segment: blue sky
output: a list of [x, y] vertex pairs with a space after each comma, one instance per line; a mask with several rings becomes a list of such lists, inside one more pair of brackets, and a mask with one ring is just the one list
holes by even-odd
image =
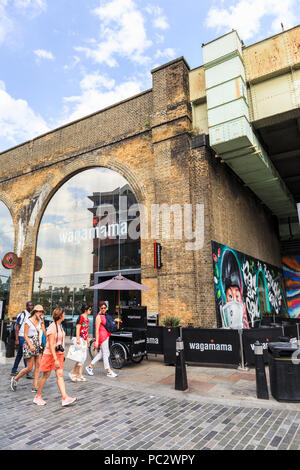
[[236, 27], [246, 46], [281, 31], [281, 21], [286, 30], [300, 23], [299, 0], [214, 0], [210, 1], [192, 0], [85, 0], [0, 0], [0, 152], [19, 144], [66, 123], [96, 111], [151, 87], [151, 69], [180, 56], [184, 56], [192, 69], [202, 64], [201, 44], [209, 41]]

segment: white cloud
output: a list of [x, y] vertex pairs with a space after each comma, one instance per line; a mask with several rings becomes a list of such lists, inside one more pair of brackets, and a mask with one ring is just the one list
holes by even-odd
[[42, 49], [38, 49], [33, 51], [35, 52], [34, 53], [37, 57], [39, 59], [54, 60], [54, 56], [53, 56], [52, 52]]
[[77, 66], [80, 61], [79, 57], [77, 56], [73, 56], [72, 61], [69, 65], [65, 65], [64, 68], [65, 70], [69, 70], [73, 69]]
[[148, 5], [145, 10], [150, 15], [154, 17], [153, 20], [153, 25], [155, 28], [165, 30], [169, 28], [169, 23], [168, 25], [167, 17], [163, 14], [163, 10], [160, 7], [152, 5]]
[[1, 137], [6, 139], [14, 145], [21, 141], [32, 139], [38, 135], [49, 131], [49, 129], [42, 117], [37, 114], [33, 111], [25, 100], [14, 98], [7, 93], [4, 82], [0, 81], [0, 119]]
[[86, 57], [91, 59], [97, 63], [104, 63], [111, 67], [115, 67], [117, 63], [116, 57], [124, 57], [140, 64], [147, 64], [150, 59], [145, 55], [145, 51], [153, 44], [147, 37], [144, 17], [137, 7], [133, 0], [112, 0], [106, 2], [101, 6], [92, 11], [99, 19], [101, 23], [100, 32], [100, 40], [95, 47], [75, 47], [77, 51], [85, 53]]
[[163, 50], [158, 50], [155, 55], [155, 59], [156, 59], [164, 58], [171, 59], [175, 58], [176, 54], [175, 50], [172, 48], [167, 48]]
[[[230, 6], [224, 7], [225, 3], [221, 0], [209, 9], [205, 22], [206, 26], [216, 29], [218, 33], [222, 33], [232, 29], [236, 29], [241, 37], [246, 40], [253, 37], [257, 34], [261, 32], [262, 26], [262, 20], [268, 17], [273, 19], [270, 34], [274, 34], [280, 32], [282, 22], [286, 30], [287, 29], [297, 24], [296, 9], [299, 4], [299, 0], [286, 0], [283, 2], [276, 0], [234, 0]], [[266, 35], [265, 26], [262, 34]]]
[[[67, 119], [64, 119], [64, 122], [69, 122], [85, 116], [130, 97], [140, 92], [143, 85], [136, 79], [129, 79], [117, 85], [114, 80], [106, 76], [96, 73], [86, 74], [80, 83], [81, 95], [68, 97], [64, 98], [65, 103], [67, 104], [66, 113], [68, 115]], [[71, 103], [71, 110], [69, 106]]]
[[6, 7], [6, 1], [2, 0], [0, 2], [0, 44], [4, 41], [9, 34], [9, 33], [13, 31], [13, 23], [11, 19], [8, 16], [6, 12], [5, 5]]
[[80, 83], [80, 86], [82, 90], [91, 90], [96, 89], [102, 87], [109, 89], [112, 89], [115, 85], [115, 80], [99, 74], [95, 72], [95, 73], [86, 74]]
[[158, 17], [153, 20], [153, 23], [154, 27], [160, 29], [165, 30], [169, 28], [169, 25], [167, 21], [166, 17]]
[[45, 0], [7, 0], [8, 2], [13, 3], [13, 6], [18, 9], [25, 14], [27, 14], [32, 17], [35, 17], [42, 13], [42, 12], [46, 10], [47, 6], [47, 1]]
[[8, 9], [10, 8], [10, 12], [14, 10], [22, 13], [30, 18], [34, 18], [46, 10], [47, 6], [47, 0], [0, 0], [0, 44], [4, 42], [14, 31], [17, 28], [15, 19], [12, 17], [11, 13], [8, 13]]

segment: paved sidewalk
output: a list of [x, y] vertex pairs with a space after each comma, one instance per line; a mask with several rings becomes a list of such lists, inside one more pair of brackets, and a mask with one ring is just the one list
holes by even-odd
[[68, 377], [72, 364], [66, 360], [65, 377], [68, 393], [78, 398], [77, 404], [68, 408], [62, 408], [54, 373], [46, 383], [44, 397], [48, 404], [44, 407], [38, 407], [32, 403], [31, 380], [21, 379], [16, 394], [9, 389], [9, 377], [12, 359], [7, 359], [7, 365], [1, 365], [0, 384], [1, 395], [0, 418], [2, 425], [0, 432], [0, 449], [82, 449], [127, 450], [168, 450], [233, 449], [238, 450], [273, 449], [300, 449], [300, 404], [278, 403], [275, 399], [259, 400], [255, 398], [256, 388], [254, 371], [242, 372], [235, 370], [187, 366], [189, 388], [187, 392], [174, 391], [174, 367], [164, 365], [161, 357], [149, 356], [149, 360], [138, 365], [130, 364], [118, 372], [119, 376], [115, 379], [108, 378], [104, 373], [102, 363], [96, 365], [95, 377], [88, 377], [87, 383], [72, 383]]

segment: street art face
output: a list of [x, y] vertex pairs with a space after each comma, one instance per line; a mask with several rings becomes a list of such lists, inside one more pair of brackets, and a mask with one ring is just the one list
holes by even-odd
[[299, 256], [283, 257], [283, 269], [285, 281], [286, 289], [287, 301], [289, 312], [289, 316], [292, 318], [300, 318], [300, 254]]
[[241, 293], [238, 287], [234, 286], [231, 286], [230, 288], [226, 290], [226, 298], [227, 302], [231, 302], [233, 301], [237, 302], [242, 303], [242, 298]]
[[286, 309], [284, 309], [284, 295], [281, 287], [282, 273], [279, 269], [220, 244], [212, 242], [214, 269], [214, 279], [218, 326], [235, 329], [259, 327], [263, 315], [277, 315], [286, 313]]

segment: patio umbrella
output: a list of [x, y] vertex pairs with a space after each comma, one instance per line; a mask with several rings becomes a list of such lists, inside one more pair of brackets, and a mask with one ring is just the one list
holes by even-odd
[[[139, 283], [130, 280], [119, 274], [113, 278], [88, 288], [88, 289], [93, 290], [97, 289], [106, 290], [118, 290], [118, 304], [120, 308], [120, 290], [151, 290], [151, 288], [145, 286]], [[118, 319], [119, 317], [119, 310], [118, 312]], [[119, 321], [118, 323], [118, 329], [119, 327]]]

